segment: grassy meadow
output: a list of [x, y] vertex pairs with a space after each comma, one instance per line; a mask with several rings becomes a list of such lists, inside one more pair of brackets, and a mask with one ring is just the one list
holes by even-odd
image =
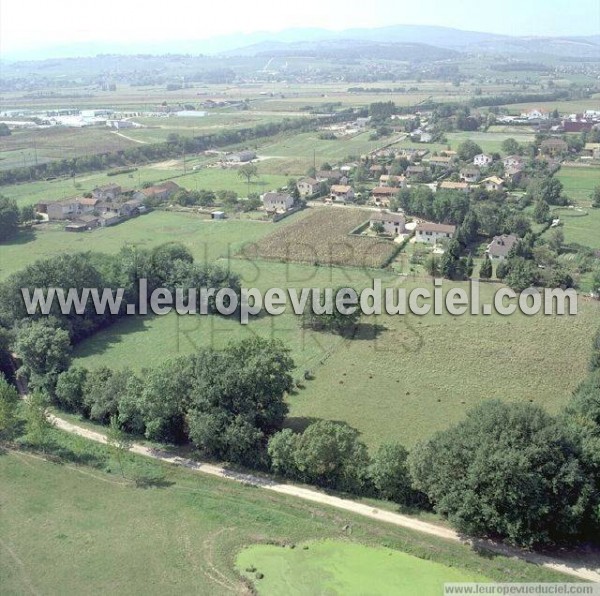
[[[482, 577], [503, 581], [564, 581], [563, 575], [509, 558], [480, 556], [469, 547], [365, 519], [348, 513], [220, 479], [198, 474], [128, 454], [123, 461], [123, 473], [109, 448], [56, 430], [52, 432], [51, 453], [51, 462], [29, 451], [1, 450], [0, 455], [0, 499], [3, 505], [0, 520], [0, 582], [2, 595], [107, 593], [184, 594], [218, 595], [245, 592], [242, 576], [236, 568], [237, 554], [256, 544], [292, 544], [314, 541], [351, 539], [354, 544], [386, 549], [417, 567], [435, 569], [439, 579], [446, 568], [449, 576]], [[140, 488], [131, 480], [136, 477], [152, 479]], [[364, 574], [375, 579], [371, 570], [364, 569]], [[344, 528], [351, 525], [351, 538]], [[422, 580], [414, 578], [417, 590]]]
[[[294, 549], [273, 545], [257, 545], [244, 550], [238, 555], [237, 566], [241, 573], [251, 581], [260, 596], [276, 596], [284, 593], [296, 596], [309, 596], [322, 593], [350, 596], [360, 596], [366, 594], [393, 594], [397, 596], [412, 596], [417, 589], [421, 596], [438, 596], [446, 582], [485, 582], [490, 580], [482, 576], [466, 573], [462, 570], [445, 566], [386, 548], [375, 548], [349, 542], [327, 540], [299, 545]], [[264, 576], [259, 579], [257, 574]]]

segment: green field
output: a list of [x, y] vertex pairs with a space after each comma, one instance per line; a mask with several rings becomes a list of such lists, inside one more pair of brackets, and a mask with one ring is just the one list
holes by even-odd
[[[356, 596], [375, 594], [382, 596], [413, 596], [416, 592], [421, 596], [439, 596], [445, 582], [485, 582], [489, 579], [389, 549], [368, 547], [354, 543], [328, 540], [300, 545], [293, 549], [272, 545], [256, 545], [242, 551], [236, 561], [238, 569], [253, 583], [260, 596], [277, 596], [283, 594], [298, 596], [310, 596], [317, 594]], [[257, 579], [257, 572], [265, 577]]]
[[515, 133], [514, 131], [506, 132], [497, 131], [499, 132], [466, 132], [446, 133], [446, 138], [454, 151], [464, 140], [471, 140], [478, 144], [484, 152], [491, 153], [497, 152], [503, 154], [501, 145], [504, 140], [511, 138], [522, 144], [534, 142], [534, 135], [525, 133]]
[[562, 209], [557, 212], [557, 217], [561, 218], [565, 235], [565, 241], [574, 242], [594, 248], [600, 248], [600, 209], [591, 208], [591, 195], [595, 187], [600, 185], [600, 168], [594, 167], [562, 167], [556, 176], [564, 184], [564, 193], [583, 209], [587, 215], [578, 215], [582, 212], [575, 210], [571, 211]]
[[[600, 319], [600, 304], [580, 302], [580, 314], [574, 317], [514, 316], [510, 317], [392, 316], [364, 317], [357, 337], [352, 340], [301, 329], [298, 319], [291, 312], [277, 317], [260, 317], [245, 326], [221, 317], [179, 317], [174, 314], [142, 320], [130, 319], [100, 332], [75, 349], [76, 363], [92, 367], [103, 365], [118, 367], [128, 365], [136, 369], [209, 345], [218, 346], [254, 334], [281, 339], [292, 351], [299, 378], [308, 369], [316, 376], [305, 388], [289, 398], [290, 410], [288, 425], [300, 429], [313, 419], [322, 418], [345, 421], [362, 433], [362, 438], [371, 448], [383, 441], [399, 441], [409, 446], [439, 430], [462, 419], [469, 408], [485, 399], [494, 398], [535, 401], [555, 412], [566, 402], [571, 392], [585, 375], [591, 337]], [[432, 283], [424, 279], [405, 281], [388, 273], [352, 269], [231, 260], [228, 265], [241, 275], [245, 285], [266, 289], [273, 287], [338, 287], [349, 284], [362, 289], [375, 275], [389, 285], [403, 285], [408, 289]], [[488, 285], [482, 289], [482, 298], [489, 297], [492, 287]], [[564, 356], [568, 344], [569, 358]]]
[[[126, 455], [123, 464], [125, 479], [107, 447], [53, 430], [47, 461], [35, 453], [0, 450], [0, 590], [3, 595], [31, 594], [187, 594], [218, 595], [244, 592], [244, 584], [234, 564], [239, 551], [258, 542], [286, 544], [318, 540], [345, 540], [348, 534], [344, 527], [350, 524], [353, 540], [375, 547], [387, 547], [458, 570], [466, 575], [516, 581], [564, 581], [564, 576], [536, 566], [506, 558], [480, 556], [466, 546], [412, 532], [325, 507], [228, 481], [153, 462], [140, 456]], [[131, 480], [135, 477], [149, 479], [142, 489]]]

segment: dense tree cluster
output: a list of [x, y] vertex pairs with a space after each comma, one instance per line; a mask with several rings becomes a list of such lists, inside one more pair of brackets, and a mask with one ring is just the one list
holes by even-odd
[[107, 425], [114, 416], [124, 430], [144, 435], [151, 440], [179, 443], [190, 442], [205, 455], [256, 467], [264, 465], [266, 439], [281, 428], [288, 409], [283, 397], [294, 387], [291, 372], [294, 366], [287, 349], [279, 341], [254, 338], [231, 344], [222, 350], [203, 349], [191, 356], [181, 357], [144, 371], [139, 376], [129, 370], [113, 371], [104, 367], [93, 370], [74, 367], [58, 375], [54, 397], [56, 405]]
[[[36, 320], [48, 317], [39, 313], [28, 315], [21, 290], [26, 287], [32, 296], [34, 289], [62, 288], [66, 293], [71, 287], [80, 292], [85, 288], [109, 288], [113, 290], [120, 288], [124, 290], [120, 313], [112, 316], [107, 307], [104, 313], [99, 313], [90, 297], [78, 313], [74, 308], [67, 314], [62, 314], [58, 300], [54, 300], [50, 313], [57, 326], [66, 329], [73, 344], [99, 329], [114, 322], [125, 312], [127, 303], [138, 303], [139, 279], [147, 279], [148, 293], [157, 288], [165, 288], [173, 292], [177, 288], [183, 289], [209, 287], [220, 288], [225, 286], [239, 292], [240, 282], [236, 275], [217, 266], [194, 263], [194, 259], [186, 247], [178, 243], [167, 243], [152, 249], [141, 249], [131, 246], [124, 246], [115, 256], [91, 252], [57, 256], [39, 260], [7, 278], [0, 286], [0, 322], [7, 328], [16, 326], [23, 320]], [[209, 310], [214, 311], [214, 298], [209, 303]]]

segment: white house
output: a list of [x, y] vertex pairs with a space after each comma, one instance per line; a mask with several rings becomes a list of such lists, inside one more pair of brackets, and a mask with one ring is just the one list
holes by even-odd
[[516, 155], [511, 155], [503, 158], [503, 164], [505, 168], [522, 168], [524, 165], [524, 161], [523, 157]]
[[404, 215], [398, 213], [394, 213], [383, 211], [372, 214], [369, 223], [371, 229], [378, 224], [382, 225], [385, 233], [396, 236], [407, 232], [405, 227], [406, 221]]
[[529, 111], [522, 113], [520, 117], [525, 118], [528, 120], [545, 120], [549, 119], [550, 115], [547, 111], [540, 109], [533, 109]]
[[293, 198], [289, 193], [267, 192], [262, 196], [263, 205], [266, 211], [271, 212], [284, 212], [293, 207], [294, 200]]
[[473, 159], [473, 165], [480, 167], [484, 167], [488, 166], [493, 162], [493, 158], [490, 155], [486, 154], [477, 154]]
[[481, 183], [487, 191], [499, 191], [503, 190], [504, 186], [504, 180], [496, 176], [492, 176], [484, 179]]
[[435, 244], [442, 240], [451, 239], [454, 235], [456, 231], [456, 226], [452, 225], [432, 223], [428, 222], [422, 222], [417, 224], [415, 231], [415, 242], [423, 242], [431, 244]]
[[460, 170], [460, 179], [465, 182], [471, 183], [475, 183], [480, 179], [481, 173], [477, 167], [471, 166], [469, 167], [465, 167]]

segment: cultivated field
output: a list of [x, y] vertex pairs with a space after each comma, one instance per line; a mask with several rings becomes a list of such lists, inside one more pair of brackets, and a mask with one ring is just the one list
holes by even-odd
[[307, 263], [315, 265], [342, 265], [360, 267], [380, 267], [393, 255], [397, 245], [385, 240], [349, 235], [351, 231], [367, 221], [370, 215], [370, 211], [332, 207], [316, 208], [314, 212], [284, 229], [278, 230], [258, 242], [255, 247], [248, 247], [244, 253], [245, 256], [297, 263]]

